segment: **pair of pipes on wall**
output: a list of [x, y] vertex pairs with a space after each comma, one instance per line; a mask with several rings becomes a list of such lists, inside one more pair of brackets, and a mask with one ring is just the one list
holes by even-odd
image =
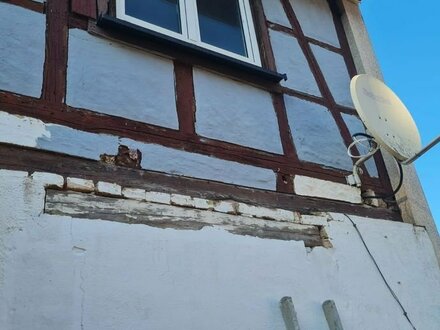
[[[285, 325], [287, 330], [300, 330], [296, 312], [294, 307], [293, 302], [291, 297], [285, 296], [280, 301], [280, 306]], [[332, 300], [326, 300], [322, 305], [323, 310], [330, 330], [343, 330], [343, 328], [336, 306], [335, 302]]]

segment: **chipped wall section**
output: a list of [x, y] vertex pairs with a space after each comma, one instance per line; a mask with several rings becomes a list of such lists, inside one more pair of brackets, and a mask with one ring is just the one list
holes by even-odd
[[194, 69], [194, 83], [196, 102], [196, 132], [200, 135], [211, 138], [280, 154], [283, 153], [277, 119], [270, 93], [208, 72], [200, 69]]
[[125, 145], [132, 149], [139, 149], [142, 154], [141, 168], [150, 170], [191, 177], [268, 190], [276, 190], [276, 174], [271, 170], [208, 156], [148, 143], [142, 143], [133, 140], [105, 134], [98, 134], [81, 131], [55, 124], [46, 124], [39, 120], [12, 115], [0, 111], [0, 142], [33, 147], [44, 150], [52, 151], [89, 159], [100, 160], [100, 156], [104, 154], [112, 155], [118, 153], [118, 145]]
[[335, 122], [328, 109], [320, 105], [289, 96], [284, 96], [288, 120], [292, 135], [300, 160], [321, 164], [327, 166], [351, 171], [353, 164], [351, 159], [347, 154], [347, 150], [343, 141], [339, 130]]
[[118, 116], [138, 121], [171, 128], [178, 128], [174, 83], [174, 71], [172, 61], [113, 42], [92, 36], [86, 32], [72, 28], [69, 32], [69, 43], [67, 81], [67, 104], [75, 107], [89, 109], [106, 114]]
[[36, 97], [40, 97], [41, 93], [43, 78], [43, 70], [45, 55], [45, 36], [46, 22], [45, 15], [13, 5], [2, 2], [0, 2], [0, 90], [4, 90], [20, 94]]
[[[3, 280], [0, 290], [0, 322], [6, 329], [142, 329], [239, 329], [272, 330], [285, 328], [278, 302], [285, 295], [293, 298], [301, 329], [329, 329], [320, 305], [327, 299], [335, 300], [344, 329], [411, 329], [402, 311], [386, 287], [353, 226], [343, 214], [329, 214], [323, 222], [334, 248], [306, 249], [302, 242], [259, 238], [232, 234], [220, 228], [205, 228], [201, 230], [180, 230], [155, 228], [148, 226], [43, 214], [45, 176], [40, 174], [38, 180], [29, 178], [24, 172], [0, 171], [0, 204], [8, 212], [2, 214], [0, 237], [3, 246], [0, 264]], [[438, 329], [440, 325], [440, 275], [431, 243], [424, 229], [401, 223], [351, 217], [356, 223], [379, 266], [417, 329]], [[5, 217], [16, 225], [5, 230]], [[152, 216], [161, 217], [159, 211]], [[171, 309], [174, 317], [168, 316]]]

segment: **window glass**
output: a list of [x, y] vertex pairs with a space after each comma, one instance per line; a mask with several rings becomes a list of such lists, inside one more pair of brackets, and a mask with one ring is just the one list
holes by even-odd
[[179, 10], [179, 0], [125, 0], [125, 14], [150, 23], [181, 34], [181, 28]]
[[238, 0], [220, 0], [216, 1], [210, 0], [197, 0], [198, 15], [201, 41], [226, 50], [245, 56], [247, 55], [239, 5]]

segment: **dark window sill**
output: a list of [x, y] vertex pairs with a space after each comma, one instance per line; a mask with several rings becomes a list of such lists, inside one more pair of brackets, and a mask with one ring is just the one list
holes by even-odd
[[220, 54], [189, 43], [156, 32], [127, 22], [108, 15], [103, 15], [99, 17], [96, 25], [89, 23], [89, 32], [93, 34], [109, 38], [134, 45], [140, 48], [160, 53], [168, 57], [193, 65], [204, 67], [211, 70], [258, 85], [266, 86], [276, 84], [282, 79], [286, 79], [286, 75], [282, 74], [254, 65]]

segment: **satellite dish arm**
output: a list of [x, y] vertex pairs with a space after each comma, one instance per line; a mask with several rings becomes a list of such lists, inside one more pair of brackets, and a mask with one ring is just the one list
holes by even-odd
[[440, 142], [440, 136], [439, 136], [436, 138], [421, 150], [416, 154], [412, 157], [402, 162], [401, 163], [401, 164], [406, 165], [408, 165], [412, 163], [424, 154], [438, 143]]

